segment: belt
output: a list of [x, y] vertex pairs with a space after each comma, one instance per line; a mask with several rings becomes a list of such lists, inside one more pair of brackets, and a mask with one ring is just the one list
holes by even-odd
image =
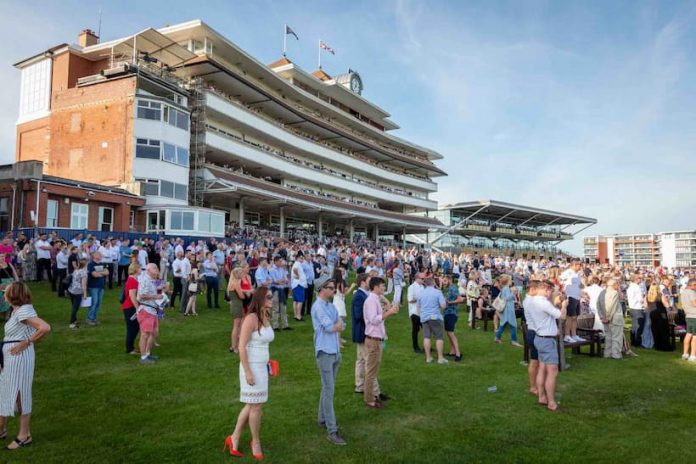
[[374, 337], [366, 335], [365, 334], [365, 338], [368, 339], [369, 339], [382, 342], [384, 340], [381, 338]]
[[555, 339], [558, 337], [556, 336], [547, 336], [536, 334], [535, 333], [535, 337], [544, 338]]

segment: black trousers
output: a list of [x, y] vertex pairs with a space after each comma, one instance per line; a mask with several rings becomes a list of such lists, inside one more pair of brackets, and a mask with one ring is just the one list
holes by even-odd
[[75, 295], [71, 293], [69, 293], [71, 300], [72, 305], [71, 312], [70, 323], [77, 323], [77, 313], [80, 308], [80, 304], [82, 300], [82, 294]]
[[135, 348], [135, 341], [139, 333], [139, 324], [137, 319], [131, 319], [136, 313], [136, 308], [131, 308], [129, 309], [123, 310], [124, 317], [126, 325], [126, 336], [125, 343], [126, 353], [132, 352]]
[[303, 316], [311, 314], [311, 308], [313, 303], [314, 289], [314, 284], [308, 284], [308, 286], [305, 290], [305, 300], [303, 304], [301, 315]]
[[183, 298], [182, 278], [180, 277], [173, 277], [173, 291], [171, 297], [171, 307], [174, 308], [175, 306], [175, 302], [177, 295], [181, 298]]
[[63, 279], [67, 276], [67, 269], [63, 269], [55, 268], [54, 279], [57, 285], [57, 293], [58, 297], [65, 297], [65, 287], [63, 283]]
[[412, 344], [414, 350], [419, 350], [418, 337], [421, 327], [421, 321], [419, 316], [414, 314], [410, 316], [411, 321], [412, 325]]
[[121, 286], [123, 282], [127, 281], [128, 275], [128, 271], [129, 265], [118, 265], [117, 278], [118, 286]]
[[52, 282], [52, 267], [51, 260], [48, 258], [37, 259], [37, 282], [41, 281], [43, 277], [43, 271], [46, 270], [48, 280]]
[[220, 308], [218, 299], [219, 297], [219, 278], [216, 276], [205, 276], [206, 285], [207, 289], [207, 305], [208, 309], [212, 309], [211, 300], [211, 294], [214, 294], [214, 298], [215, 308]]
[[115, 271], [114, 272], [115, 267], [114, 263], [105, 263], [105, 265], [109, 272], [108, 277], [108, 288], [111, 289], [113, 288], [113, 283]]
[[49, 277], [51, 284], [52, 291], [55, 292], [57, 291], [57, 283], [60, 284], [60, 281], [57, 282], [58, 272], [57, 266], [54, 262], [51, 266]]

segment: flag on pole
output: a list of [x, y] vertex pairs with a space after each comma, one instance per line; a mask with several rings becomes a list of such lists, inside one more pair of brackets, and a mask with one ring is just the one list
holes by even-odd
[[333, 49], [324, 42], [322, 41], [320, 41], [320, 49], [324, 49], [325, 50], [333, 55], [335, 55], [335, 50]]
[[299, 40], [299, 38], [295, 32], [287, 25], [285, 25], [285, 34], [294, 36], [297, 39], [295, 40]]

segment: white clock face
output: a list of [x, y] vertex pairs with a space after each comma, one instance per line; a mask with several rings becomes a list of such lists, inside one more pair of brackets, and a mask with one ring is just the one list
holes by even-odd
[[356, 93], [360, 93], [361, 89], [360, 87], [360, 83], [359, 79], [355, 76], [353, 76], [352, 78], [351, 76], [350, 86], [351, 90]]

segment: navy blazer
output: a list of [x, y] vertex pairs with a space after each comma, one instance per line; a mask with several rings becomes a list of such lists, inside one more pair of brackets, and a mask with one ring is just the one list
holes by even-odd
[[364, 290], [357, 289], [354, 294], [351, 305], [352, 325], [352, 339], [354, 343], [364, 343], [365, 339], [365, 325], [363, 313], [363, 307], [368, 295]]

